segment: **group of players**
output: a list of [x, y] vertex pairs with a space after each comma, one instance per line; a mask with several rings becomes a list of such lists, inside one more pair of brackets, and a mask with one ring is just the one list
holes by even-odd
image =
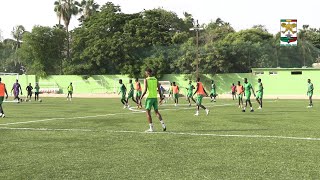
[[[144, 80], [144, 91], [137, 77], [135, 80], [135, 84], [133, 84], [132, 80], [129, 80], [129, 89], [128, 96], [126, 96], [127, 92], [127, 89], [121, 78], [119, 81], [120, 86], [118, 94], [121, 94], [121, 102], [125, 108], [131, 107], [129, 105], [129, 99], [131, 99], [137, 106], [140, 110], [142, 107], [142, 101], [143, 97], [147, 94], [145, 103], [145, 107], [149, 124], [149, 128], [146, 132], [153, 132], [154, 129], [150, 112], [152, 107], [153, 107], [158, 118], [159, 119], [163, 129], [163, 131], [166, 131], [166, 127], [164, 123], [161, 115], [158, 109], [158, 105], [167, 100], [164, 95], [165, 89], [152, 74], [152, 70], [150, 69], [145, 70], [146, 76]], [[250, 106], [250, 112], [254, 112], [250, 98], [252, 92], [256, 99], [259, 105], [258, 109], [262, 109], [263, 86], [261, 80], [262, 79], [258, 79], [258, 90], [255, 92], [252, 86], [248, 81], [247, 78], [244, 78], [244, 85], [241, 84], [239, 80], [237, 86], [232, 87], [233, 93], [231, 94], [237, 94], [239, 108], [242, 108], [242, 112], [245, 112], [248, 105]], [[215, 102], [217, 95], [216, 90], [216, 86], [213, 80], [212, 81], [210, 94], [208, 94], [200, 80], [200, 78], [197, 78], [196, 87], [192, 86], [192, 81], [189, 81], [188, 87], [186, 87], [187, 91], [187, 97], [186, 95], [190, 107], [192, 100], [196, 105], [196, 111], [195, 116], [199, 116], [199, 112], [200, 108], [204, 109], [207, 116], [209, 113], [209, 109], [205, 107], [202, 103], [202, 99], [206, 96], [210, 96], [211, 100]], [[169, 88], [169, 98], [173, 98], [176, 106], [178, 105], [179, 101], [179, 88], [174, 81]], [[157, 96], [158, 93], [160, 97], [160, 101], [158, 103]], [[243, 104], [243, 96], [245, 96], [245, 107]], [[136, 96], [134, 98], [134, 92], [136, 92]], [[195, 99], [194, 98], [195, 95], [197, 95]]]
[[[35, 95], [34, 100], [37, 101], [41, 102], [43, 100], [39, 99], [40, 87], [38, 83], [36, 83], [34, 89], [33, 87], [30, 82], [29, 84], [26, 88], [27, 94], [25, 101], [31, 101], [32, 98], [33, 90]], [[5, 99], [8, 99], [8, 93], [6, 87], [7, 86], [3, 83], [1, 77], [0, 80], [0, 117], [4, 118], [5, 116], [3, 109], [2, 104]], [[11, 95], [13, 92], [13, 94], [14, 99], [13, 100], [19, 103], [23, 101], [19, 96], [19, 95], [23, 95], [22, 90], [20, 83], [19, 83], [17, 79], [16, 81], [13, 85], [11, 91]], [[67, 100], [71, 101], [72, 97], [73, 89], [72, 83], [70, 83], [70, 84], [67, 89], [68, 89], [68, 91]]]
[[[6, 87], [7, 86], [3, 83], [1, 77], [0, 80], [0, 117], [4, 118], [5, 116], [3, 109], [2, 104], [5, 99], [8, 99], [8, 93]], [[13, 91], [13, 93], [14, 101], [19, 102], [17, 103], [22, 102], [22, 99], [18, 96], [21, 95], [22, 95], [22, 89], [20, 84], [17, 79], [16, 81], [13, 85], [11, 91], [11, 95]], [[30, 82], [29, 84], [26, 88], [27, 94], [27, 101], [31, 101], [32, 94], [32, 90], [35, 89], [35, 101], [38, 101], [39, 99], [39, 90], [40, 88], [37, 82], [34, 88], [33, 88]], [[6, 98], [5, 96], [6, 94]]]

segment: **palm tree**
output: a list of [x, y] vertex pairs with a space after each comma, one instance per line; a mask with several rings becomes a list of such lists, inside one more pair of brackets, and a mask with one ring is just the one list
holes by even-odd
[[24, 26], [20, 25], [19, 25], [15, 27], [14, 27], [12, 32], [11, 33], [13, 37], [16, 41], [16, 49], [19, 48], [20, 48], [20, 44], [22, 40], [22, 36], [25, 31], [25, 30]]
[[62, 0], [62, 11], [61, 16], [64, 22], [65, 28], [66, 26], [66, 30], [68, 33], [68, 29], [72, 16], [76, 16], [79, 12], [79, 8], [78, 7], [80, 6], [79, 2], [78, 2], [74, 0]]
[[214, 23], [219, 26], [221, 26], [225, 23], [224, 22], [221, 18], [217, 18], [215, 22]]
[[80, 21], [82, 21], [93, 15], [99, 8], [99, 5], [98, 4], [93, 1], [95, 0], [82, 0], [80, 4], [80, 7], [79, 12], [83, 14], [82, 15], [80, 18]]
[[24, 26], [20, 25], [15, 26], [11, 32], [13, 39], [14, 37], [13, 44], [13, 49], [15, 49], [15, 51], [12, 61], [14, 62], [15, 66], [16, 66], [19, 61], [20, 64], [20, 61], [17, 55], [17, 51], [19, 47], [20, 48], [22, 40], [23, 34], [26, 32]]
[[62, 5], [61, 0], [57, 0], [59, 1], [55, 1], [54, 4], [54, 11], [55, 11], [59, 21], [59, 27], [61, 25], [62, 11]]
[[62, 19], [63, 19], [67, 34], [68, 34], [67, 43], [67, 58], [71, 57], [70, 56], [70, 44], [69, 33], [69, 29], [68, 29], [72, 16], [74, 16], [78, 14], [79, 12], [79, 7], [80, 3], [74, 0], [62, 0], [61, 9], [61, 15]]

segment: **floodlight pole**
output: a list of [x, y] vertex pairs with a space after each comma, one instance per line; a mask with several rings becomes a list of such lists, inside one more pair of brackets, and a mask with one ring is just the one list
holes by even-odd
[[196, 75], [198, 79], [199, 76], [199, 62], [200, 64], [199, 59], [199, 31], [204, 29], [202, 28], [200, 28], [199, 25], [198, 20], [196, 21], [196, 25], [195, 27], [190, 29], [191, 31], [195, 31], [196, 33], [196, 63], [197, 61], [196, 66]]

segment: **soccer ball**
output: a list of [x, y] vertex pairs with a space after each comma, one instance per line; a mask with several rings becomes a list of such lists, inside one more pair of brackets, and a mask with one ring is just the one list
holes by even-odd
[[42, 99], [40, 99], [37, 101], [42, 102]]

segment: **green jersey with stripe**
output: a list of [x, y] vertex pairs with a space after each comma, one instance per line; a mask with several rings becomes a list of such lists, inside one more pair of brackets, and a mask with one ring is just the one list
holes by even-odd
[[147, 79], [146, 77], [147, 83], [147, 87], [148, 93], [147, 98], [157, 98], [158, 81], [155, 77], [148, 77]]
[[211, 90], [214, 91], [215, 91], [216, 87], [215, 84], [212, 84], [211, 86]]
[[120, 91], [123, 95], [124, 94], [126, 93], [126, 89], [124, 84], [120, 84]]
[[193, 93], [193, 85], [192, 84], [188, 84], [188, 93]]
[[245, 94], [251, 94], [251, 91], [250, 91], [252, 87], [253, 86], [249, 83], [244, 83]]
[[262, 83], [258, 83], [258, 90], [259, 92], [263, 92], [263, 88]]
[[39, 90], [40, 88], [37, 84], [35, 87], [35, 92], [38, 93], [39, 93]]
[[310, 82], [308, 85], [308, 92], [313, 93], [313, 88], [314, 90], [313, 86], [312, 82], [311, 84]]
[[133, 83], [130, 83], [130, 90], [133, 91], [134, 91], [134, 87]]

